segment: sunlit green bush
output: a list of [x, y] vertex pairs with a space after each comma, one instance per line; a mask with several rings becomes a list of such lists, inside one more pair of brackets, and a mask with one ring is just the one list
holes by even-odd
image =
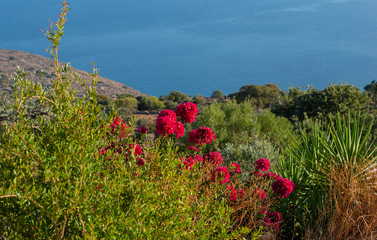
[[141, 97], [137, 97], [138, 103], [138, 110], [153, 111], [157, 111], [161, 110], [166, 106], [160, 100], [153, 96], [139, 96]]
[[[28, 80], [21, 70], [14, 77], [16, 81], [13, 104], [14, 114], [5, 121], [4, 130], [1, 135], [0, 158], [0, 231], [3, 238], [8, 239], [237, 239], [244, 237], [255, 239], [259, 236], [263, 215], [256, 221], [235, 218], [242, 215], [249, 208], [236, 208], [229, 203], [228, 190], [226, 186], [210, 180], [214, 165], [201, 163], [193, 166], [193, 172], [180, 167], [182, 163], [181, 157], [186, 157], [188, 151], [179, 152], [172, 137], [160, 137], [154, 142], [150, 142], [140, 134], [136, 136], [132, 123], [128, 123], [115, 116], [116, 112], [103, 115], [97, 101], [95, 86], [97, 82], [97, 73], [94, 68], [92, 86], [84, 88], [86, 93], [83, 97], [78, 97], [75, 90], [70, 87], [77, 81], [84, 86], [85, 80], [79, 77], [66, 66], [58, 61], [58, 45], [62, 36], [69, 5], [63, 1], [63, 8], [57, 23], [50, 28], [46, 34], [51, 43], [50, 52], [54, 59], [57, 80], [53, 80], [51, 89], [43, 89], [40, 84]], [[232, 226], [235, 220], [249, 225]], [[238, 178], [234, 175], [232, 184], [238, 184]], [[40, 106], [39, 111], [34, 111], [33, 104]], [[254, 195], [246, 195], [245, 200], [251, 199]], [[256, 210], [251, 214], [259, 214]]]
[[247, 144], [243, 144], [236, 146], [232, 143], [228, 143], [221, 149], [221, 153], [227, 161], [231, 162], [235, 162], [239, 163], [245, 174], [243, 176], [243, 180], [248, 179], [249, 174], [252, 170], [254, 166], [254, 162], [260, 158], [268, 158], [273, 166], [276, 166], [277, 162], [279, 158], [279, 153], [276, 147], [275, 148], [272, 144], [265, 140], [253, 140]]

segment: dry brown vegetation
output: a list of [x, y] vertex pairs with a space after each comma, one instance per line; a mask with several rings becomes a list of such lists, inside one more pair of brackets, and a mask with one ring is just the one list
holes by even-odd
[[[317, 223], [317, 229], [312, 229], [307, 232], [306, 239], [334, 240], [347, 239], [351, 240], [372, 239], [377, 239], [377, 188], [376, 184], [377, 178], [376, 174], [364, 174], [363, 171], [365, 164], [349, 164], [340, 168], [333, 166], [330, 169], [330, 180], [329, 185], [330, 187], [328, 204], [322, 212], [322, 216]], [[325, 225], [325, 229], [320, 229]]]
[[[10, 76], [13, 74], [18, 66], [31, 74], [29, 74], [30, 80], [39, 82], [46, 86], [51, 85], [51, 80], [56, 78], [52, 70], [53, 62], [51, 59], [41, 56], [22, 51], [2, 49], [0, 49], [0, 91], [10, 91], [13, 84]], [[108, 96], [114, 99], [120, 94], [131, 94], [135, 96], [146, 95], [139, 91], [125, 85], [125, 84], [113, 81], [106, 78], [100, 77], [97, 86], [97, 93]], [[86, 79], [91, 79], [90, 75], [86, 72], [78, 69], [72, 69]], [[45, 73], [42, 78], [37, 76], [38, 71], [43, 70]], [[83, 92], [82, 88], [77, 84], [73, 86], [76, 87], [79, 92]], [[89, 80], [86, 84], [90, 84]]]

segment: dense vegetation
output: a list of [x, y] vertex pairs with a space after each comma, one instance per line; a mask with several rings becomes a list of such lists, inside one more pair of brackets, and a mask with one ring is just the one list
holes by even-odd
[[[86, 86], [84, 96], [78, 96], [72, 84], [79, 83], [85, 86], [85, 80], [74, 73], [68, 64], [58, 62], [58, 48], [69, 10], [67, 2], [63, 2], [63, 9], [57, 22], [45, 33], [51, 44], [50, 53], [55, 62], [54, 69], [57, 78], [49, 89], [29, 80], [26, 72], [19, 68], [12, 77], [15, 84], [12, 95], [2, 94], [0, 100], [0, 236], [4, 239], [254, 239], [375, 239], [377, 226], [376, 176], [371, 169], [376, 163], [376, 149], [373, 123], [377, 88], [374, 81], [363, 91], [349, 84], [331, 85], [324, 90], [292, 88], [286, 93], [273, 84], [243, 86], [239, 92], [227, 97], [218, 89], [208, 98], [197, 95], [192, 98], [178, 91], [162, 97], [121, 95], [116, 100], [96, 93], [98, 74], [93, 66], [92, 86]], [[137, 111], [158, 111], [158, 116], [152, 128], [141, 122], [137, 127], [132, 116]]]

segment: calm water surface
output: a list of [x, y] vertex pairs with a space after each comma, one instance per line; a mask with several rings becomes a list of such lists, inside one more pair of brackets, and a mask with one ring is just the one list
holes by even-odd
[[[236, 92], [242, 85], [253, 84], [277, 83], [283, 90], [293, 86], [312, 86], [322, 89], [332, 82], [347, 82], [362, 88], [377, 77], [377, 0], [371, 0], [226, 0], [106, 0], [81, 0], [72, 2], [64, 37], [62, 41], [60, 58], [64, 61], [70, 61], [74, 67], [89, 71], [91, 66], [91, 61], [95, 61], [102, 76], [124, 83], [145, 93], [157, 96], [168, 94], [173, 90], [178, 90], [190, 95], [200, 94], [208, 97], [215, 89], [220, 89], [225, 93]], [[60, 1], [50, 0], [0, 0], [0, 48], [21, 50], [41, 55], [48, 56], [45, 50], [49, 44], [39, 29], [45, 29], [49, 18], [56, 20], [58, 12], [61, 6]]]

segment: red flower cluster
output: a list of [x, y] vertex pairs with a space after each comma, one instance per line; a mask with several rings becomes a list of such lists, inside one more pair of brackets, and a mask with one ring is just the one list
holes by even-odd
[[183, 136], [185, 131], [184, 129], [184, 125], [180, 122], [179, 121], [175, 123], [175, 129], [174, 133], [176, 136], [176, 138], [182, 137]]
[[269, 226], [272, 224], [276, 231], [277, 230], [279, 229], [279, 223], [283, 221], [283, 218], [281, 213], [276, 211], [272, 213], [268, 212], [266, 212], [266, 217], [264, 219], [266, 225]]
[[255, 191], [256, 195], [259, 199], [266, 199], [267, 197], [267, 196], [264, 190], [260, 189], [256, 189]]
[[198, 112], [198, 110], [196, 104], [189, 102], [185, 102], [187, 103], [182, 103], [178, 105], [175, 111], [176, 115], [180, 117], [185, 123], [191, 123], [195, 121], [195, 118]]
[[240, 199], [244, 198], [245, 194], [244, 190], [243, 189], [239, 189], [238, 188], [237, 193]]
[[236, 201], [237, 199], [237, 193], [234, 187], [230, 185], [226, 187], [230, 190], [229, 196], [230, 198], [230, 201]]
[[242, 172], [239, 164], [237, 163], [233, 163], [231, 164], [232, 170], [234, 170], [235, 173], [242, 174]]
[[135, 144], [129, 144], [128, 148], [127, 152], [128, 150], [128, 154], [132, 154], [136, 156], [137, 154], [137, 156], [142, 154], [143, 150], [142, 152], [142, 149], [139, 144], [133, 145]]
[[203, 155], [203, 158], [205, 162], [208, 162], [214, 165], [215, 166], [217, 166], [221, 164], [223, 160], [221, 154], [215, 151], [213, 152], [211, 152]]
[[[191, 169], [192, 166], [195, 165], [196, 162], [194, 158], [190, 157], [186, 158], [185, 159], [183, 162], [183, 164], [184, 164], [186, 168], [185, 169], [187, 170]], [[183, 160], [182, 158], [181, 160]]]
[[180, 160], [183, 160], [183, 165], [184, 165], [186, 170], [192, 169], [190, 168], [196, 164], [198, 163], [196, 162], [202, 162], [203, 160], [203, 159], [200, 155], [196, 155], [193, 159], [193, 157], [180, 158]]
[[283, 178], [279, 178], [279, 179], [275, 181], [272, 185], [272, 190], [282, 198], [289, 196], [295, 187], [295, 184], [291, 181], [287, 179]]
[[222, 184], [227, 183], [229, 181], [230, 175], [229, 170], [225, 167], [217, 167], [212, 173], [211, 178], [212, 182], [218, 182]]
[[101, 156], [105, 154], [106, 154], [107, 150], [106, 148], [101, 148], [103, 149], [98, 149], [99, 156]]
[[195, 151], [199, 152], [200, 150], [201, 149], [194, 147], [196, 146], [190, 146], [187, 148], [191, 151]]
[[188, 140], [189, 142], [197, 144], [197, 145], [208, 144], [212, 142], [212, 140], [216, 139], [216, 137], [211, 128], [208, 128], [204, 126], [203, 127], [199, 127], [197, 130], [195, 129], [190, 132]]
[[229, 185], [227, 187], [229, 191], [230, 189], [229, 195], [230, 201], [236, 201], [237, 199], [238, 196], [240, 199], [244, 198], [244, 196], [245, 194], [243, 189], [240, 189], [236, 190], [233, 186]]
[[117, 136], [120, 138], [124, 138], [125, 136], [125, 130], [129, 128], [125, 122], [124, 123], [123, 119], [118, 116], [116, 116], [113, 120], [113, 121], [109, 128], [111, 129], [111, 133], [107, 132], [107, 135], [110, 135], [110, 133], [114, 135], [120, 134]]
[[264, 172], [264, 171], [268, 171], [270, 167], [270, 163], [268, 159], [261, 158], [259, 159], [255, 162], [255, 168], [258, 172], [260, 170]]
[[162, 135], [162, 136], [175, 134], [177, 138], [183, 136], [184, 134], [184, 128], [182, 123], [181, 122], [177, 122], [177, 118], [175, 113], [172, 110], [166, 109], [160, 112], [157, 118], [156, 123], [156, 130], [157, 134]]
[[141, 158], [137, 158], [137, 163], [135, 163], [139, 166], [143, 166], [144, 164], [144, 160]]
[[203, 160], [203, 159], [200, 155], [196, 155], [195, 158], [196, 161], [198, 162], [202, 162]]
[[147, 128], [142, 126], [143, 127], [140, 127], [137, 129], [138, 133], [143, 133], [141, 134], [146, 133], [148, 132], [148, 129]]
[[166, 135], [171, 135], [174, 133], [175, 129], [175, 123], [177, 122], [177, 118], [175, 113], [174, 112], [174, 111], [167, 109], [165, 109], [160, 112], [156, 121], [156, 130], [157, 134], [165, 136]]

